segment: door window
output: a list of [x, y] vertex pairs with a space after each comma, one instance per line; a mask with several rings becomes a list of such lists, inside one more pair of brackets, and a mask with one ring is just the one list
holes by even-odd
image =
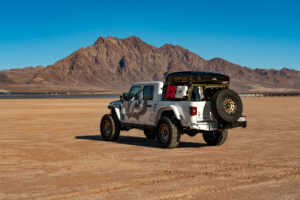
[[153, 98], [154, 86], [144, 86], [143, 91], [143, 100], [153, 100]]

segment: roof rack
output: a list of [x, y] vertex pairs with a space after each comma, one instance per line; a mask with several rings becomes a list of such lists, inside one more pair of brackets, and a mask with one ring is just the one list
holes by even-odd
[[210, 72], [192, 71], [183, 71], [181, 72], [177, 72], [171, 73], [166, 76], [166, 81], [170, 83], [170, 84], [189, 83], [208, 83], [221, 84], [225, 84], [229, 83], [230, 79], [229, 76], [222, 74]]

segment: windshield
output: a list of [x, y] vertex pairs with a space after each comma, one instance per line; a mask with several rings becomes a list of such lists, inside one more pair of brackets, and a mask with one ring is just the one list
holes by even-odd
[[141, 86], [134, 86], [130, 89], [129, 96], [130, 99], [136, 96], [135, 100], [136, 99], [140, 99], [139, 98], [140, 93], [139, 93], [141, 89]]

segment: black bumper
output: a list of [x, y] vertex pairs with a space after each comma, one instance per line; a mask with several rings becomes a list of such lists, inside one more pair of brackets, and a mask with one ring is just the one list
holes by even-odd
[[220, 128], [231, 129], [229, 128], [241, 127], [246, 128], [247, 126], [247, 121], [235, 121], [237, 122], [228, 123], [220, 124]]

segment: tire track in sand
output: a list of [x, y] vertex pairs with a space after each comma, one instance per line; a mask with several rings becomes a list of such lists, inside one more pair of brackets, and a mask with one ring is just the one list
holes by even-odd
[[[150, 185], [185, 179], [190, 178], [201, 177], [215, 177], [220, 179], [221, 178], [229, 180], [236, 177], [231, 175], [231, 171], [234, 170], [243, 169], [245, 163], [239, 163], [228, 165], [228, 162], [225, 166], [220, 166], [220, 169], [223, 167], [223, 170], [214, 170], [216, 169], [211, 170], [210, 168], [205, 166], [199, 169], [207, 169], [203, 171], [166, 170], [152, 175], [160, 177], [149, 180], [138, 181], [131, 183], [118, 185], [98, 188], [88, 189], [84, 191], [76, 192], [70, 192], [65, 194], [57, 195], [47, 198], [47, 200], [56, 200], [73, 198], [91, 195], [95, 194], [106, 193], [120, 190], [140, 187]], [[160, 200], [185, 199], [192, 199], [197, 197], [197, 194], [210, 191], [217, 192], [233, 190], [243, 187], [247, 187], [253, 185], [261, 183], [276, 181], [293, 181], [300, 180], [300, 167], [296, 166], [290, 166], [290, 168], [276, 173], [272, 172], [268, 172], [263, 174], [253, 175], [246, 175], [241, 177], [237, 180], [222, 184], [223, 185], [196, 186], [187, 191], [169, 194], [157, 199]], [[273, 166], [274, 162], [268, 161], [268, 165], [264, 162], [257, 164], [256, 162], [255, 167], [269, 168], [269, 170], [272, 164], [273, 169], [278, 169], [279, 164]], [[247, 164], [248, 168], [250, 166]]]

